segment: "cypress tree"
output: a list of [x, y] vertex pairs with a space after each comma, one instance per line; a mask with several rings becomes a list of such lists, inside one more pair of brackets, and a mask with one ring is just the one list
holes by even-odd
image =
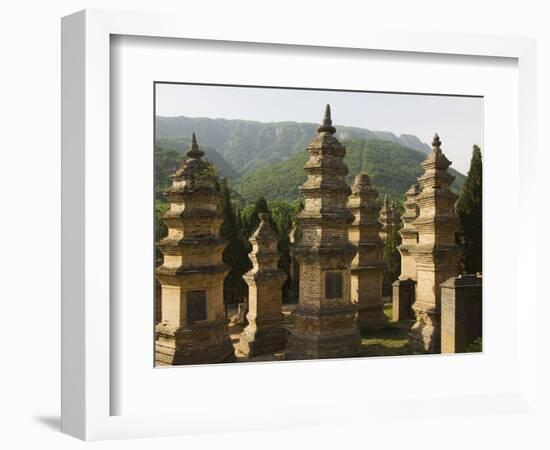
[[282, 201], [273, 201], [269, 206], [272, 213], [271, 217], [275, 225], [275, 230], [278, 236], [278, 240], [277, 249], [280, 254], [280, 257], [278, 261], [278, 268], [287, 274], [287, 279], [283, 285], [283, 302], [287, 303], [290, 297], [291, 282], [290, 271], [290, 243], [289, 234], [292, 228], [293, 222], [293, 217], [295, 214], [292, 204]]
[[[388, 218], [391, 225], [388, 230], [386, 239], [384, 243], [383, 254], [383, 258], [386, 265], [383, 275], [382, 290], [384, 296], [391, 295], [392, 289], [392, 283], [399, 277], [401, 270], [401, 257], [397, 248], [401, 243], [401, 238], [398, 231], [401, 225], [401, 221], [400, 217], [404, 208], [401, 203], [395, 200], [390, 200], [389, 216]], [[384, 200], [386, 203], [387, 196]]]
[[[392, 228], [396, 231], [395, 235], [396, 243], [396, 247], [401, 245], [402, 241], [399, 232], [402, 226], [402, 221], [401, 217], [404, 212], [404, 207], [402, 201], [393, 200], [391, 203], [392, 219]], [[396, 250], [398, 254], [398, 258], [400, 259], [400, 253]]]
[[474, 144], [470, 166], [467, 177], [460, 196], [456, 205], [456, 211], [460, 220], [459, 242], [463, 250], [463, 254], [461, 262], [462, 270], [467, 273], [474, 273], [482, 271], [482, 158], [480, 148]]
[[400, 254], [397, 248], [398, 247], [400, 238], [396, 227], [392, 227], [385, 242], [383, 254], [384, 260], [387, 266], [383, 276], [383, 287], [384, 295], [391, 295], [391, 284], [399, 277], [401, 270], [401, 259]]
[[[246, 237], [249, 238], [259, 225], [260, 221], [259, 216], [260, 213], [266, 213], [271, 214], [267, 201], [263, 196], [257, 199], [254, 205], [254, 207], [250, 214], [251, 215], [242, 222], [246, 222], [246, 227], [244, 230]], [[273, 218], [270, 215], [270, 225], [274, 228]]]
[[220, 187], [221, 199], [221, 210], [224, 220], [220, 229], [220, 235], [229, 242], [222, 255], [223, 262], [229, 266], [230, 270], [224, 281], [224, 304], [231, 304], [239, 303], [247, 295], [248, 287], [241, 276], [252, 267], [248, 257], [248, 244], [244, 239], [240, 226], [240, 220], [237, 216], [238, 212], [233, 205], [230, 198], [230, 191], [224, 178]]

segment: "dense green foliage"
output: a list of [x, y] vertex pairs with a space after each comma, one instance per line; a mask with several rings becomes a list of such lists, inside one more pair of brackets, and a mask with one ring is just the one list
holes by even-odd
[[[254, 204], [244, 208], [241, 215], [243, 232], [249, 238], [257, 228], [260, 222], [259, 215], [261, 213], [265, 213], [270, 214], [270, 210], [267, 202], [264, 197], [259, 197]], [[270, 223], [272, 227], [274, 227], [273, 220], [270, 216]]]
[[224, 220], [220, 229], [220, 236], [224, 238], [228, 243], [222, 255], [223, 262], [229, 266], [230, 270], [224, 281], [224, 304], [230, 304], [239, 303], [247, 296], [248, 288], [242, 277], [251, 267], [250, 261], [247, 255], [248, 251], [248, 243], [242, 231], [241, 217], [239, 211], [231, 201], [229, 189], [224, 178], [221, 182], [220, 192], [222, 201], [220, 209]]
[[274, 201], [269, 203], [269, 207], [271, 211], [271, 215], [278, 237], [278, 250], [281, 256], [278, 262], [278, 268], [287, 274], [287, 279], [283, 287], [283, 302], [290, 301], [290, 291], [291, 287], [290, 270], [291, 257], [290, 256], [290, 244], [289, 235], [295, 221], [296, 215], [301, 206], [298, 202], [292, 204], [282, 201]]
[[401, 259], [400, 254], [397, 248], [400, 243], [400, 237], [398, 231], [395, 227], [392, 227], [392, 231], [388, 233], [388, 237], [384, 246], [384, 261], [386, 264], [386, 269], [383, 276], [383, 291], [384, 295], [391, 295], [391, 286], [394, 281], [397, 280], [401, 272]]
[[274, 201], [269, 203], [261, 196], [253, 205], [249, 205], [243, 209], [241, 214], [242, 224], [242, 231], [245, 236], [250, 237], [257, 228], [260, 222], [258, 214], [262, 213], [266, 213], [270, 214], [270, 225], [278, 237], [277, 248], [281, 256], [278, 262], [278, 268], [287, 274], [287, 279], [283, 287], [283, 302], [289, 301], [290, 287], [290, 247], [289, 234], [295, 220], [295, 217], [299, 207], [299, 203], [292, 204], [282, 201]]
[[458, 237], [459, 243], [463, 249], [463, 254], [461, 262], [463, 272], [470, 273], [482, 272], [482, 162], [481, 151], [478, 146], [474, 146], [472, 156], [470, 167], [466, 181], [456, 205], [456, 211], [460, 219], [460, 231]]
[[[374, 185], [382, 196], [386, 194], [400, 199], [404, 193], [416, 180], [424, 172], [421, 163], [427, 155], [388, 141], [370, 139], [372, 140], [355, 140], [343, 142], [348, 149], [344, 160], [348, 167], [349, 173], [346, 180], [351, 184], [355, 175], [362, 171], [367, 171]], [[260, 197], [265, 197], [268, 201], [275, 200], [296, 201], [302, 197], [298, 187], [305, 181], [306, 177], [303, 167], [308, 157], [307, 153], [303, 148], [301, 152], [280, 163], [250, 171], [246, 174], [232, 181], [231, 188], [239, 192], [245, 202], [251, 202]], [[465, 177], [457, 172], [449, 170], [456, 178], [452, 187], [457, 193], [461, 188]]]

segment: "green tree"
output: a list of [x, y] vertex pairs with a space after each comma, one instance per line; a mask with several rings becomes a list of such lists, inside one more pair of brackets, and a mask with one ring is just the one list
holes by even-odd
[[[169, 204], [156, 199], [155, 202], [155, 242], [158, 242], [162, 239], [166, 237], [168, 233], [168, 229], [166, 225], [162, 219], [162, 217], [169, 208]], [[162, 253], [159, 248], [155, 245], [155, 257], [156, 261], [162, 261]]]
[[230, 192], [225, 179], [220, 182], [221, 206], [221, 212], [224, 220], [220, 229], [220, 235], [229, 242], [222, 255], [222, 260], [231, 268], [224, 281], [224, 304], [232, 304], [240, 302], [247, 294], [247, 286], [242, 277], [252, 266], [248, 257], [248, 242], [245, 241], [240, 224], [240, 214], [231, 201]]
[[[268, 204], [264, 197], [260, 197], [255, 203], [244, 208], [241, 215], [243, 235], [248, 239], [252, 235], [259, 225], [259, 213], [268, 213], [270, 216], [270, 225], [278, 237], [277, 247], [280, 257], [278, 261], [278, 268], [286, 273], [288, 278], [283, 287], [283, 301], [287, 301], [289, 297], [290, 287], [290, 247], [289, 236], [299, 205], [297, 202], [295, 204], [280, 200], [273, 201]], [[252, 249], [247, 242], [249, 251]]]
[[287, 279], [283, 285], [283, 302], [290, 301], [291, 288], [290, 265], [291, 261], [290, 254], [290, 241], [289, 234], [292, 228], [297, 211], [298, 203], [292, 204], [288, 202], [278, 200], [269, 203], [269, 207], [271, 211], [271, 216], [275, 226], [274, 228], [278, 236], [278, 241], [277, 248], [280, 255], [278, 263], [278, 268], [287, 274]]
[[482, 158], [480, 148], [474, 144], [470, 166], [466, 180], [460, 196], [456, 204], [456, 211], [460, 220], [460, 230], [458, 236], [458, 241], [462, 248], [463, 252], [461, 263], [461, 269], [467, 273], [474, 273], [482, 271]]
[[[398, 230], [402, 228], [403, 224], [401, 217], [404, 214], [405, 210], [403, 203], [404, 201], [404, 195], [398, 200], [392, 200], [391, 206], [392, 210], [392, 217], [394, 224]], [[400, 235], [398, 235], [399, 239], [399, 243], [401, 243]]]
[[401, 270], [401, 259], [400, 254], [397, 248], [399, 244], [400, 237], [396, 227], [392, 227], [390, 232], [388, 232], [388, 236], [384, 246], [384, 260], [387, 266], [383, 276], [383, 287], [384, 295], [391, 295], [391, 284], [399, 277]]
[[[266, 213], [271, 214], [267, 201], [264, 197], [259, 197], [253, 206], [251, 205], [247, 206], [243, 211], [242, 218], [243, 230], [244, 236], [248, 239], [257, 228], [260, 222], [259, 215], [261, 213]], [[270, 219], [270, 223], [273, 228], [275, 228], [272, 216]]]

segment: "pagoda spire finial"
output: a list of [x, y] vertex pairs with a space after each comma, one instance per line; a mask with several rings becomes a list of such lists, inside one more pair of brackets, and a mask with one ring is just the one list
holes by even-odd
[[317, 128], [318, 133], [324, 132], [328, 132], [332, 134], [336, 133], [336, 129], [332, 126], [331, 111], [330, 104], [327, 104], [326, 106], [324, 115], [322, 125]]
[[436, 132], [435, 134], [432, 143], [432, 147], [435, 151], [435, 149], [440, 150], [441, 146], [441, 141], [438, 134]]
[[192, 141], [190, 145], [190, 147], [186, 155], [190, 158], [196, 159], [200, 159], [204, 154], [204, 152], [200, 150], [196, 139], [195, 133], [193, 133], [192, 136]]

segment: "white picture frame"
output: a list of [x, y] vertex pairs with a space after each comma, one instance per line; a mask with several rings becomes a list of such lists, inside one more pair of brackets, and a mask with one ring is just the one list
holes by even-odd
[[[87, 10], [65, 17], [62, 22], [62, 377], [62, 431], [85, 440], [157, 436], [204, 432], [256, 429], [353, 421], [360, 410], [365, 418], [382, 414], [390, 420], [398, 420], [401, 414], [391, 411], [395, 401], [376, 400], [367, 405], [363, 399], [285, 406], [284, 402], [273, 407], [274, 413], [268, 424], [269, 408], [253, 412], [246, 421], [223, 420], [223, 409], [219, 414], [185, 408], [180, 412], [145, 414], [113, 414], [113, 391], [118, 388], [112, 377], [113, 355], [110, 336], [114, 335], [110, 301], [112, 290], [110, 275], [111, 253], [111, 186], [117, 174], [111, 171], [110, 147], [113, 139], [110, 132], [111, 84], [111, 37], [117, 35], [263, 44], [281, 44], [315, 48], [373, 50], [384, 52], [405, 52], [419, 55], [436, 54], [508, 58], [518, 61], [518, 148], [535, 149], [535, 47], [533, 39], [442, 34], [390, 33], [378, 30], [353, 33], [326, 34], [323, 29], [308, 29], [307, 33], [289, 30], [282, 33], [277, 27], [247, 28], [221, 24], [214, 30], [204, 28], [201, 22], [171, 15]], [[488, 415], [500, 412], [504, 408], [519, 414], [537, 414], [536, 354], [532, 346], [516, 348], [520, 368], [510, 387], [489, 395], [478, 392], [459, 397], [416, 394], [425, 397], [422, 414], [436, 408], [441, 416], [468, 416], [473, 405]], [[533, 218], [533, 186], [528, 175], [535, 167], [534, 152], [523, 152], [519, 158], [517, 194], [512, 199], [528, 199], [515, 205], [523, 221]], [[518, 266], [515, 286], [522, 285], [525, 309], [536, 309], [535, 287], [526, 282], [534, 268]], [[534, 262], [535, 236], [526, 235], [511, 253]], [[525, 313], [518, 311], [516, 326], [529, 324], [518, 338], [523, 342], [535, 341], [536, 330]], [[273, 365], [249, 365], [256, 377], [269, 377], [274, 370], [281, 377], [281, 369]], [[362, 370], [359, 362], [347, 361], [322, 367], [337, 371], [342, 364], [351, 369]], [[418, 396], [401, 397], [402, 404], [410, 408], [418, 403]], [[312, 373], [316, 370], [312, 363], [292, 363]], [[191, 368], [195, 375], [205, 368]], [[178, 372], [183, 378], [192, 372]]]

